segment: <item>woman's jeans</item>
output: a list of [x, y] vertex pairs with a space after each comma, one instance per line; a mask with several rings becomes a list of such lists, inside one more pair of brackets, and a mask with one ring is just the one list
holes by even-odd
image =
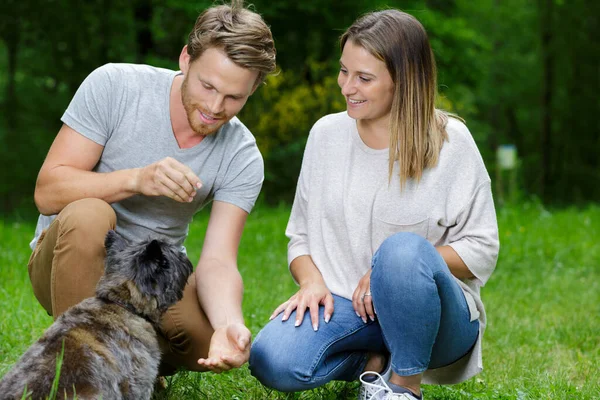
[[432, 245], [420, 236], [410, 233], [398, 233], [385, 240], [372, 259], [371, 292], [377, 319], [365, 323], [357, 316], [350, 300], [334, 295], [334, 312], [328, 324], [324, 322], [323, 312], [324, 308], [320, 306], [318, 331], [313, 331], [309, 312], [305, 313], [302, 325], [295, 327], [295, 312], [283, 323], [281, 314], [271, 321], [258, 333], [252, 346], [249, 362], [251, 373], [267, 387], [287, 392], [311, 389], [333, 380], [355, 381], [364, 369], [369, 352], [390, 355], [392, 370], [398, 375], [407, 376], [451, 364], [467, 354], [477, 340], [479, 329], [479, 320], [470, 321], [470, 314], [463, 292], [451, 274], [443, 259]]

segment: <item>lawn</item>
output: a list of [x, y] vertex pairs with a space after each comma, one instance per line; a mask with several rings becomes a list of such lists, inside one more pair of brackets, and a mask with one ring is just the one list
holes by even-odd
[[[482, 399], [600, 399], [600, 389], [600, 207], [595, 206], [579, 209], [548, 210], [534, 202], [498, 208], [501, 243], [500, 257], [496, 271], [482, 292], [489, 319], [484, 344], [484, 372], [468, 382], [452, 386], [423, 386], [427, 400]], [[243, 236], [239, 257], [239, 265], [245, 284], [244, 310], [247, 324], [254, 335], [266, 323], [272, 310], [296, 290], [286, 267], [286, 238], [283, 234], [290, 208], [282, 207], [276, 208], [259, 207], [250, 216]], [[4, 375], [30, 344], [40, 336], [51, 320], [37, 303], [32, 293], [27, 276], [28, 243], [34, 228], [32, 223], [0, 221], [0, 376]], [[199, 374], [182, 372], [170, 379], [167, 391], [159, 397], [163, 399], [350, 399], [356, 398], [357, 383], [332, 383], [322, 388], [301, 393], [285, 394], [266, 389], [250, 376], [247, 367], [219, 375], [209, 373]], [[186, 246], [193, 263], [197, 261], [207, 220], [202, 214], [194, 222]]]

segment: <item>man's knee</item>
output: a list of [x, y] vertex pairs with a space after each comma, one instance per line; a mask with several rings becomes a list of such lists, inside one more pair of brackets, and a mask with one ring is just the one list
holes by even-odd
[[116, 225], [116, 215], [112, 207], [106, 202], [100, 199], [92, 198], [88, 198], [75, 201], [69, 204], [59, 213], [58, 217], [61, 223], [63, 230], [69, 230], [83, 228], [87, 231], [92, 230], [105, 230], [114, 229]]
[[102, 274], [105, 254], [104, 239], [108, 230], [115, 227], [116, 217], [112, 207], [102, 200], [96, 199], [82, 199], [66, 206], [59, 214], [54, 222], [43, 233], [30, 259], [28, 267], [33, 289], [36, 296], [48, 313], [56, 317], [68, 307], [86, 297], [93, 295], [96, 282]]
[[60, 223], [59, 241], [65, 241], [66, 240], [71, 243], [80, 251], [93, 250], [103, 247], [105, 238], [108, 231], [116, 228], [116, 214], [110, 205], [103, 200], [92, 198], [86, 198], [71, 203], [64, 208], [57, 217]]

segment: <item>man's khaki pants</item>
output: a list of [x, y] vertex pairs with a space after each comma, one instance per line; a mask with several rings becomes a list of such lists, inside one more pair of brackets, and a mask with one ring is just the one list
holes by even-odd
[[[105, 254], [104, 241], [107, 232], [116, 227], [116, 216], [110, 204], [98, 199], [83, 199], [74, 202], [65, 207], [39, 239], [29, 261], [28, 267], [34, 293], [40, 303], [51, 316], [55, 319], [69, 308], [84, 299], [95, 295], [95, 287], [103, 273]], [[207, 357], [210, 340], [213, 330], [198, 301], [194, 272], [190, 278], [184, 292], [183, 299], [168, 310], [162, 318], [159, 335], [159, 340], [163, 354], [160, 375], [172, 375], [179, 368], [195, 371], [205, 371], [197, 363], [198, 358]]]

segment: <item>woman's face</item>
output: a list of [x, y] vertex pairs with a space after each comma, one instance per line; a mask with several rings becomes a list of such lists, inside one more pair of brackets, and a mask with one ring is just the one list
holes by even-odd
[[338, 83], [346, 100], [348, 115], [352, 118], [372, 122], [384, 121], [388, 124], [395, 86], [393, 80], [384, 62], [378, 59], [362, 47], [349, 40], [344, 45], [340, 62], [341, 66], [338, 78]]

